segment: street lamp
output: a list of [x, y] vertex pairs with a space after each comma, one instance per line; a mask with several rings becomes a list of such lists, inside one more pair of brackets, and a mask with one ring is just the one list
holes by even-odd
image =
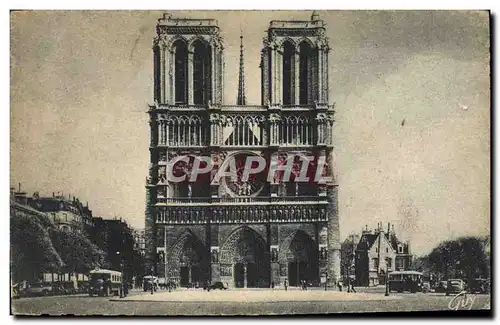
[[154, 266], [151, 266], [151, 280], [150, 284], [151, 288], [151, 295], [155, 294], [154, 293], [154, 280], [153, 276], [154, 272]]
[[388, 274], [389, 272], [388, 268], [386, 268], [385, 281], [385, 296], [389, 296], [389, 278]]
[[[120, 298], [124, 298], [125, 297], [124, 292], [124, 269], [123, 256], [122, 254], [120, 261], [121, 274], [120, 289]], [[120, 259], [120, 255], [121, 255], [119, 251], [115, 252]]]

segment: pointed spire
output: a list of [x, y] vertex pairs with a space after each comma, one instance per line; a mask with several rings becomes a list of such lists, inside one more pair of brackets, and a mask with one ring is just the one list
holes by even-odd
[[319, 19], [319, 15], [316, 10], [314, 10], [311, 16], [311, 21], [318, 21]]
[[240, 58], [239, 77], [238, 90], [237, 105], [246, 105], [245, 87], [244, 76], [244, 68], [243, 47], [243, 36], [241, 31], [240, 40]]

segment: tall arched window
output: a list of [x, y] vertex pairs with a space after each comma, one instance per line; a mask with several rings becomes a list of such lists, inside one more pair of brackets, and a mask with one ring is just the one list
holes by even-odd
[[154, 49], [154, 98], [155, 100], [160, 102], [161, 100], [161, 76], [160, 71], [161, 67], [160, 60], [160, 50], [159, 46], [155, 46]]
[[197, 40], [194, 44], [194, 50], [193, 75], [194, 79], [193, 82], [194, 90], [193, 88], [194, 105], [203, 105], [207, 103], [210, 98], [210, 82], [211, 78], [210, 67], [211, 55], [210, 46], [206, 45], [201, 41]]
[[303, 105], [310, 104], [309, 97], [310, 99], [311, 85], [311, 73], [312, 67], [311, 63], [312, 55], [312, 50], [307, 42], [302, 42], [299, 47], [300, 55], [299, 80], [299, 89], [300, 87], [299, 100], [300, 104]]
[[179, 40], [174, 43], [175, 53], [175, 104], [187, 104], [187, 69], [188, 55], [187, 46], [184, 41]]
[[293, 92], [292, 90], [293, 84], [292, 80], [294, 75], [293, 71], [294, 63], [293, 65], [294, 55], [294, 46], [290, 42], [286, 41], [283, 45], [283, 87], [282, 85], [283, 91], [283, 105], [291, 105], [293, 102]]

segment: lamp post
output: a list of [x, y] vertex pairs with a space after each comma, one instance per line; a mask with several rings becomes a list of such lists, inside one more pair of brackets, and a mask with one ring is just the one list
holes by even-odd
[[154, 266], [151, 266], [151, 280], [150, 284], [151, 288], [151, 295], [155, 294], [154, 293], [154, 280], [153, 278]]
[[124, 298], [125, 297], [124, 292], [124, 267], [123, 254], [122, 256], [118, 250], [116, 253], [117, 255], [120, 259], [121, 277], [120, 282], [120, 298]]
[[389, 296], [389, 278], [388, 274], [389, 272], [388, 268], [386, 268], [385, 277], [385, 296]]
[[328, 276], [328, 272], [325, 272], [325, 291], [327, 291]]

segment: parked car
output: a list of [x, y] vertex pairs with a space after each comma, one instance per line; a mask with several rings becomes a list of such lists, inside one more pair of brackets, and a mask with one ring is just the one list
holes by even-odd
[[423, 282], [422, 285], [421, 289], [423, 293], [426, 293], [431, 292], [431, 287], [429, 282]]
[[226, 290], [228, 289], [226, 285], [222, 282], [221, 281], [217, 281], [210, 285], [208, 287], [209, 290], [213, 290], [217, 289], [222, 290]]
[[446, 295], [454, 294], [455, 293], [459, 293], [465, 290], [466, 286], [464, 281], [460, 279], [451, 279], [447, 281]]
[[490, 291], [490, 283], [488, 279], [487, 279], [477, 278], [479, 279], [474, 279], [470, 284], [468, 290], [471, 293], [489, 293]]
[[30, 284], [30, 287], [26, 290], [26, 294], [29, 296], [46, 296], [50, 295], [54, 293], [54, 287], [52, 283], [36, 282], [38, 283], [34, 283]]
[[73, 282], [69, 281], [63, 281], [65, 282], [60, 282], [59, 284], [62, 292], [56, 292], [59, 294], [63, 294], [67, 295], [76, 294], [77, 292], [77, 291]]
[[143, 281], [143, 291], [151, 291], [152, 286], [153, 288], [154, 289], [152, 290], [157, 291], [159, 287], [158, 278], [154, 276], [144, 276]]
[[446, 281], [440, 281], [435, 288], [435, 292], [438, 293], [445, 293], [446, 291], [448, 282]]

